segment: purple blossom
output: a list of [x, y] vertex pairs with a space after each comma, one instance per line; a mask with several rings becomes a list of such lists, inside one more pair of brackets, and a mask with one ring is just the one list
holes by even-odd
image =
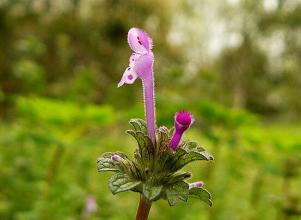
[[196, 188], [198, 188], [203, 187], [204, 183], [203, 181], [199, 181], [189, 184], [189, 189]]
[[192, 116], [189, 112], [178, 112], [175, 114], [174, 121], [175, 130], [171, 139], [169, 143], [169, 147], [174, 151], [178, 148], [180, 142], [183, 135], [186, 130], [190, 127], [194, 120]]
[[96, 199], [93, 195], [88, 195], [86, 198], [86, 200], [85, 213], [88, 214], [88, 215], [96, 212], [98, 208], [97, 206]]
[[148, 135], [154, 144], [155, 142], [155, 108], [154, 85], [154, 77], [153, 70], [154, 56], [152, 50], [152, 40], [147, 33], [137, 28], [131, 28], [128, 33], [128, 42], [130, 47], [134, 53], [130, 57], [129, 61], [129, 65], [126, 69], [119, 83], [118, 84], [118, 88], [124, 84], [133, 84], [138, 77], [142, 80], [144, 97], [145, 111], [147, 127]]
[[114, 161], [120, 161], [122, 159], [119, 155], [115, 154], [113, 155], [112, 155], [111, 159]]

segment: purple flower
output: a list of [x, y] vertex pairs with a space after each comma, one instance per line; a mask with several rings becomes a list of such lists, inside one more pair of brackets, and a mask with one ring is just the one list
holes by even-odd
[[155, 112], [154, 81], [153, 66], [154, 60], [154, 56], [152, 50], [152, 40], [147, 33], [137, 28], [131, 28], [128, 33], [128, 42], [130, 47], [134, 52], [130, 57], [129, 61], [129, 65], [126, 69], [119, 83], [118, 84], [118, 88], [124, 84], [133, 84], [138, 77], [142, 80], [144, 96], [145, 111], [147, 127], [148, 135], [154, 144], [155, 142]]
[[196, 188], [198, 188], [203, 187], [204, 183], [203, 181], [199, 181], [189, 184], [189, 189]]
[[113, 155], [112, 155], [111, 159], [114, 161], [120, 161], [122, 159], [119, 155], [115, 154]]
[[175, 114], [174, 121], [175, 130], [171, 139], [169, 143], [169, 147], [174, 151], [178, 148], [179, 144], [184, 133], [190, 126], [193, 122], [194, 120], [192, 116], [189, 112], [178, 112]]
[[86, 198], [85, 214], [89, 215], [95, 213], [97, 211], [98, 207], [97, 208], [96, 198], [92, 195], [88, 195]]

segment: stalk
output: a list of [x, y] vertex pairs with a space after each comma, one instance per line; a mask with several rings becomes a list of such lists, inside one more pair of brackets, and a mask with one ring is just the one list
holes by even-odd
[[151, 202], [146, 200], [143, 196], [144, 195], [140, 195], [140, 200], [136, 216], [136, 220], [147, 220], [148, 218], [148, 217], [152, 203]]

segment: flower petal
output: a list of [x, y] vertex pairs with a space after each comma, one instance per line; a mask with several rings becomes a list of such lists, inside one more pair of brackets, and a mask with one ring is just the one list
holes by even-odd
[[128, 67], [123, 74], [123, 75], [119, 83], [118, 82], [118, 87], [122, 86], [124, 83], [129, 84], [133, 84], [135, 80], [136, 80], [138, 76], [131, 67]]
[[142, 79], [144, 80], [149, 79], [150, 81], [153, 73], [153, 67], [154, 57], [152, 52], [149, 53], [141, 56], [135, 61], [135, 63], [133, 67], [134, 72]]
[[194, 121], [194, 119], [192, 115], [188, 112], [182, 111], [183, 112], [178, 112], [176, 113], [174, 118], [175, 124], [175, 128], [179, 130], [183, 130], [183, 132], [189, 128]]
[[129, 61], [129, 65], [132, 69], [133, 68], [136, 62], [142, 55], [141, 54], [133, 53], [130, 57]]
[[138, 28], [131, 28], [128, 33], [128, 41], [129, 45], [133, 51], [140, 54], [144, 54], [148, 52], [152, 49], [152, 41], [151, 39], [146, 32], [143, 31]]

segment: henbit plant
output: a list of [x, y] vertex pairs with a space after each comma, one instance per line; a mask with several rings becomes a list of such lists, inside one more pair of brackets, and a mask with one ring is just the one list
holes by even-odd
[[113, 194], [130, 190], [134, 192], [140, 193], [140, 201], [136, 217], [136, 220], [143, 220], [147, 219], [153, 200], [166, 199], [171, 207], [181, 201], [186, 201], [190, 198], [196, 198], [201, 200], [212, 206], [211, 195], [207, 190], [203, 188], [204, 183], [201, 181], [189, 184], [186, 180], [191, 177], [191, 172], [180, 171], [184, 166], [193, 161], [200, 160], [210, 161], [214, 158], [197, 143], [193, 141], [181, 141], [184, 132], [190, 127], [194, 120], [191, 114], [187, 112], [179, 112], [175, 114], [174, 121], [174, 129], [169, 129], [163, 125], [156, 130], [155, 113], [154, 84], [153, 64], [154, 62], [154, 56], [152, 50], [152, 41], [148, 34], [137, 28], [131, 28], [128, 33], [128, 42], [130, 47], [134, 52], [131, 56], [129, 62], [129, 66], [125, 71], [120, 82], [118, 84], [118, 88], [124, 84], [132, 84], [138, 77], [142, 80], [144, 96], [146, 122], [141, 119], [131, 119], [130, 122], [134, 129], [126, 131], [136, 139], [138, 146], [134, 153], [134, 159], [131, 159], [123, 153], [119, 152], [107, 152], [97, 159], [97, 168], [99, 172], [112, 171], [116, 173], [109, 181], [109, 188]]

